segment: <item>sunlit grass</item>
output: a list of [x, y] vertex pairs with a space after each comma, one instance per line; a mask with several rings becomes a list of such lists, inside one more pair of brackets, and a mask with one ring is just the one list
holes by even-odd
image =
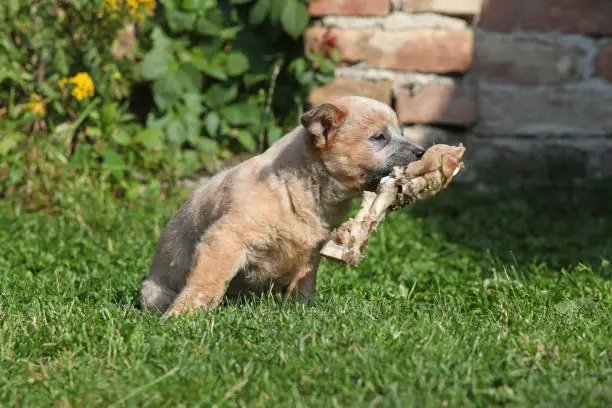
[[11, 204], [0, 202], [0, 404], [6, 406], [91, 405], [186, 406], [200, 405], [287, 406], [451, 406], [507, 404], [557, 406], [604, 406], [612, 403], [612, 270], [607, 260], [612, 256], [612, 208], [605, 196], [581, 192], [516, 194], [510, 197], [474, 195], [469, 188], [455, 187], [432, 200], [390, 216], [373, 238], [365, 261], [355, 269], [324, 262], [319, 273], [317, 299], [307, 305], [266, 297], [228, 304], [208, 314], [159, 325], [159, 315], [142, 312], [135, 305], [139, 282], [146, 276], [158, 233], [181, 201], [177, 200], [129, 207], [120, 202], [81, 201], [54, 218], [40, 214], [16, 214]]

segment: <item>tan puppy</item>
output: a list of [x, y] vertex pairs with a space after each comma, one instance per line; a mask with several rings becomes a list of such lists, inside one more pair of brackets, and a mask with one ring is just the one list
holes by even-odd
[[169, 223], [159, 239], [150, 274], [141, 286], [141, 303], [146, 310], [166, 310], [166, 316], [217, 306], [224, 294], [235, 295], [246, 291], [260, 293], [270, 290], [309, 299], [315, 292], [316, 272], [320, 261], [319, 250], [333, 228], [337, 227], [347, 216], [351, 199], [360, 196], [361, 191], [375, 189], [381, 178], [389, 174], [394, 166], [405, 166], [422, 156], [424, 151], [404, 139], [395, 113], [390, 107], [374, 100], [360, 97], [346, 97], [315, 107], [301, 117], [301, 126], [283, 137], [262, 154], [218, 174], [202, 183]]

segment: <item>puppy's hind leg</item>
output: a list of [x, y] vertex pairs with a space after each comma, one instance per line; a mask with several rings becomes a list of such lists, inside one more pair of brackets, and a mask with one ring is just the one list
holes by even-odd
[[208, 309], [216, 307], [223, 297], [230, 281], [246, 263], [247, 248], [244, 233], [233, 229], [226, 222], [220, 221], [208, 230], [203, 238], [202, 243], [196, 251], [195, 263], [188, 276], [185, 286], [161, 319], [165, 320], [170, 316], [180, 315], [194, 312], [200, 309]]

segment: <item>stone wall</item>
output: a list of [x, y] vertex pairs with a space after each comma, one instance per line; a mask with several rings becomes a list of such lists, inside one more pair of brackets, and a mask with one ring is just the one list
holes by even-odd
[[306, 50], [339, 54], [342, 64], [337, 68], [335, 81], [310, 94], [311, 104], [336, 96], [352, 94], [369, 96], [394, 106], [405, 128], [406, 137], [424, 145], [436, 142], [463, 142], [468, 148], [467, 167], [463, 180], [526, 182], [579, 183], [586, 179], [612, 178], [612, 31], [612, 0], [315, 0], [309, 4], [309, 12], [316, 18], [306, 34]]

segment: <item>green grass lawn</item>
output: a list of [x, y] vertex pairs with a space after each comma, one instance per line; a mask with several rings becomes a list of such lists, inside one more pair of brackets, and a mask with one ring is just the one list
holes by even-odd
[[324, 262], [319, 272], [318, 297], [308, 305], [266, 297], [228, 304], [212, 312], [159, 325], [159, 315], [141, 312], [135, 305], [139, 282], [146, 276], [158, 233], [181, 201], [151, 203], [132, 208], [112, 200], [103, 205], [75, 193], [62, 215], [21, 214], [5, 201], [0, 203], [0, 406], [70, 406], [178, 406], [374, 406], [603, 406], [612, 404], [612, 265], [612, 194], [598, 191], [528, 192], [505, 196], [475, 194], [469, 187], [456, 185], [440, 196], [390, 216], [372, 239], [365, 261], [355, 269]]

